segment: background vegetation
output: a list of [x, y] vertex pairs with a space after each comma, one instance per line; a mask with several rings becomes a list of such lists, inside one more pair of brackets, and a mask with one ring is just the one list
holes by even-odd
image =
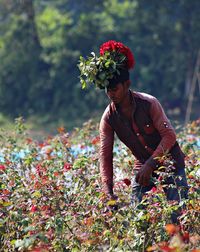
[[[200, 120], [192, 122], [179, 133], [178, 140], [185, 154], [186, 170], [189, 187], [188, 199], [182, 199], [180, 203], [173, 201], [167, 202], [164, 192], [167, 186], [162, 183], [164, 179], [169, 176], [169, 168], [171, 164], [164, 156], [166, 171], [157, 171], [159, 178], [154, 180], [155, 186], [144, 196], [142, 204], [146, 206], [142, 208], [140, 204], [130, 205], [132, 186], [131, 178], [133, 174], [134, 160], [129, 150], [120, 142], [115, 142], [114, 155], [114, 191], [119, 200], [108, 200], [102, 189], [101, 179], [99, 173], [98, 155], [99, 147], [98, 125], [90, 120], [82, 128], [78, 128], [69, 135], [64, 128], [60, 127], [55, 137], [48, 137], [43, 142], [31, 139], [21, 118], [17, 118], [14, 131], [0, 130], [0, 252], [7, 252], [19, 251], [24, 252], [104, 252], [117, 252], [121, 251], [134, 252], [200, 252], [200, 171], [199, 167], [200, 159], [199, 139], [200, 125]], [[180, 225], [171, 225], [171, 213], [180, 208]]]
[[[0, 57], [1, 61], [0, 68], [0, 110], [3, 117], [15, 118], [20, 115], [27, 119], [32, 120], [35, 125], [41, 124], [47, 128], [52, 124], [65, 124], [68, 130], [75, 126], [79, 126], [82, 122], [91, 117], [99, 117], [108, 102], [103, 91], [93, 90], [81, 90], [78, 76], [79, 72], [77, 66], [80, 55], [87, 56], [92, 51], [98, 52], [100, 44], [111, 39], [121, 41], [129, 46], [134, 53], [136, 60], [136, 66], [131, 75], [132, 89], [148, 92], [158, 97], [170, 116], [183, 121], [187, 105], [188, 96], [190, 91], [194, 68], [200, 43], [200, 0], [189, 1], [185, 0], [156, 0], [152, 1], [142, 0], [89, 0], [85, 1], [79, 0], [0, 0]], [[197, 85], [194, 99], [192, 119], [197, 118], [200, 107], [198, 86]]]
[[[0, 130], [0, 246], [0, 251], [5, 252], [19, 251], [26, 252], [70, 252], [106, 251], [115, 252], [123, 251], [142, 252], [146, 251], [159, 252], [200, 252], [200, 217], [199, 212], [200, 208], [199, 199], [200, 192], [199, 147], [200, 120], [193, 122], [182, 130], [178, 136], [179, 142], [186, 156], [186, 170], [189, 187], [189, 196], [187, 200], [183, 200], [179, 203], [173, 201], [168, 203], [164, 192], [166, 187], [163, 183], [164, 178], [169, 175], [169, 166], [167, 172], [157, 170], [158, 178], [153, 182], [157, 185], [142, 199], [145, 207], [130, 205], [132, 186], [131, 178], [133, 173], [134, 160], [129, 150], [121, 142], [115, 142], [114, 155], [114, 191], [119, 197], [117, 201], [109, 200], [103, 192], [99, 171], [98, 158], [99, 142], [98, 125], [89, 120], [82, 128], [78, 128], [68, 135], [64, 128], [60, 128], [55, 137], [48, 137], [42, 143], [30, 138], [26, 131], [26, 126], [22, 122], [21, 118], [17, 118], [14, 131]], [[170, 216], [178, 207], [181, 211], [180, 222], [179, 226], [171, 224]]]
[[[117, 141], [115, 150], [120, 149], [121, 153], [114, 153], [115, 185], [114, 189], [119, 198], [117, 203], [119, 207], [118, 211], [114, 211], [113, 206], [117, 202], [107, 201], [101, 189], [98, 162], [99, 138], [97, 121], [108, 101], [102, 91], [91, 89], [81, 90], [77, 65], [80, 55], [86, 56], [92, 51], [98, 52], [100, 44], [111, 39], [117, 40], [126, 44], [133, 50], [136, 60], [136, 66], [131, 76], [133, 89], [148, 92], [158, 97], [170, 117], [184, 121], [188, 98], [191, 88], [194, 69], [200, 42], [200, 0], [86, 0], [0, 0], [0, 126], [5, 126], [0, 131], [0, 251], [74, 251], [156, 251], [187, 251], [198, 252], [200, 247], [199, 218], [199, 178], [200, 174], [199, 165], [199, 119], [179, 130], [178, 140], [186, 156], [186, 169], [190, 190], [180, 218], [180, 227], [170, 224], [170, 214], [178, 207], [183, 207], [182, 202], [178, 205], [168, 204], [164, 195], [161, 180], [155, 181], [157, 186], [145, 197], [146, 207], [145, 211], [133, 209], [130, 205], [131, 185], [130, 179], [134, 162], [125, 146]], [[26, 128], [29, 124], [24, 125], [22, 117], [17, 116], [22, 116], [35, 127], [40, 127], [40, 137], [44, 137], [46, 132], [62, 124], [67, 127], [59, 127], [55, 136], [42, 139], [32, 139], [33, 133], [27, 134]], [[196, 85], [191, 119], [199, 117], [200, 104], [198, 84]], [[90, 120], [81, 127], [77, 127], [91, 117], [95, 118], [94, 122]], [[9, 121], [15, 119], [15, 124], [8, 127]]]

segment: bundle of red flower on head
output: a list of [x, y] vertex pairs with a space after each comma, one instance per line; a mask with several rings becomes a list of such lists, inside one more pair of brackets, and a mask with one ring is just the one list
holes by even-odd
[[100, 46], [100, 56], [96, 56], [96, 55], [93, 51], [90, 57], [85, 58], [81, 56], [78, 66], [81, 72], [80, 76], [80, 80], [83, 88], [84, 88], [89, 84], [95, 84], [96, 87], [103, 89], [107, 87], [113, 87], [118, 83], [122, 83], [129, 79], [129, 70], [134, 67], [135, 63], [134, 57], [130, 49], [121, 42], [117, 42], [113, 40], [111, 40], [104, 43]]
[[134, 57], [130, 49], [122, 43], [121, 42], [117, 42], [113, 40], [111, 40], [102, 44], [100, 48], [100, 55], [104, 55], [105, 52], [108, 51], [110, 52], [115, 51], [118, 53], [123, 54], [126, 58], [124, 64], [125, 67], [127, 67], [127, 69], [130, 69], [134, 67], [135, 63]]

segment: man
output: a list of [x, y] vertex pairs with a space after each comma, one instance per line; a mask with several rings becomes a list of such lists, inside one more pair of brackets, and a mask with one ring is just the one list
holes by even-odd
[[[112, 61], [117, 62], [115, 67], [108, 71], [106, 67], [106, 63], [100, 68], [97, 63], [96, 76], [100, 73], [104, 72], [108, 75], [103, 80], [93, 79], [97, 87], [104, 88], [107, 95], [110, 100], [110, 103], [105, 110], [101, 119], [100, 124], [100, 172], [102, 180], [104, 192], [112, 199], [116, 198], [113, 191], [113, 155], [114, 133], [131, 151], [135, 158], [135, 177], [133, 185], [133, 200], [141, 201], [144, 194], [155, 186], [151, 180], [152, 176], [156, 176], [155, 171], [163, 164], [159, 159], [168, 152], [169, 157], [173, 163], [173, 169], [172, 170], [173, 176], [169, 175], [165, 183], [172, 186], [165, 187], [165, 192], [168, 200], [174, 200], [179, 201], [183, 198], [187, 198], [187, 182], [184, 169], [184, 156], [176, 140], [176, 134], [162, 107], [156, 98], [150, 95], [130, 90], [129, 70], [134, 67], [134, 58], [129, 48], [119, 42], [113, 41], [109, 41], [101, 45], [100, 52], [105, 62]], [[125, 57], [116, 57], [116, 53]], [[176, 215], [173, 221], [177, 222]], [[108, 74], [112, 72], [112, 77]], [[116, 72], [112, 70], [116, 68]]]

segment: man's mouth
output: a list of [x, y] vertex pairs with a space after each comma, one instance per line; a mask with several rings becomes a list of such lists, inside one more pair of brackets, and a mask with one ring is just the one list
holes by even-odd
[[112, 102], [115, 104], [119, 103], [118, 102], [118, 100], [116, 99], [112, 99]]
[[109, 98], [113, 101], [114, 101], [118, 100], [114, 97]]

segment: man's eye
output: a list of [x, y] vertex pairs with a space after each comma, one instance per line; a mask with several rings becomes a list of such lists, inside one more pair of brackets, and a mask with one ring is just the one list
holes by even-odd
[[109, 88], [109, 90], [108, 88], [106, 92], [114, 92], [118, 89], [116, 88]]

